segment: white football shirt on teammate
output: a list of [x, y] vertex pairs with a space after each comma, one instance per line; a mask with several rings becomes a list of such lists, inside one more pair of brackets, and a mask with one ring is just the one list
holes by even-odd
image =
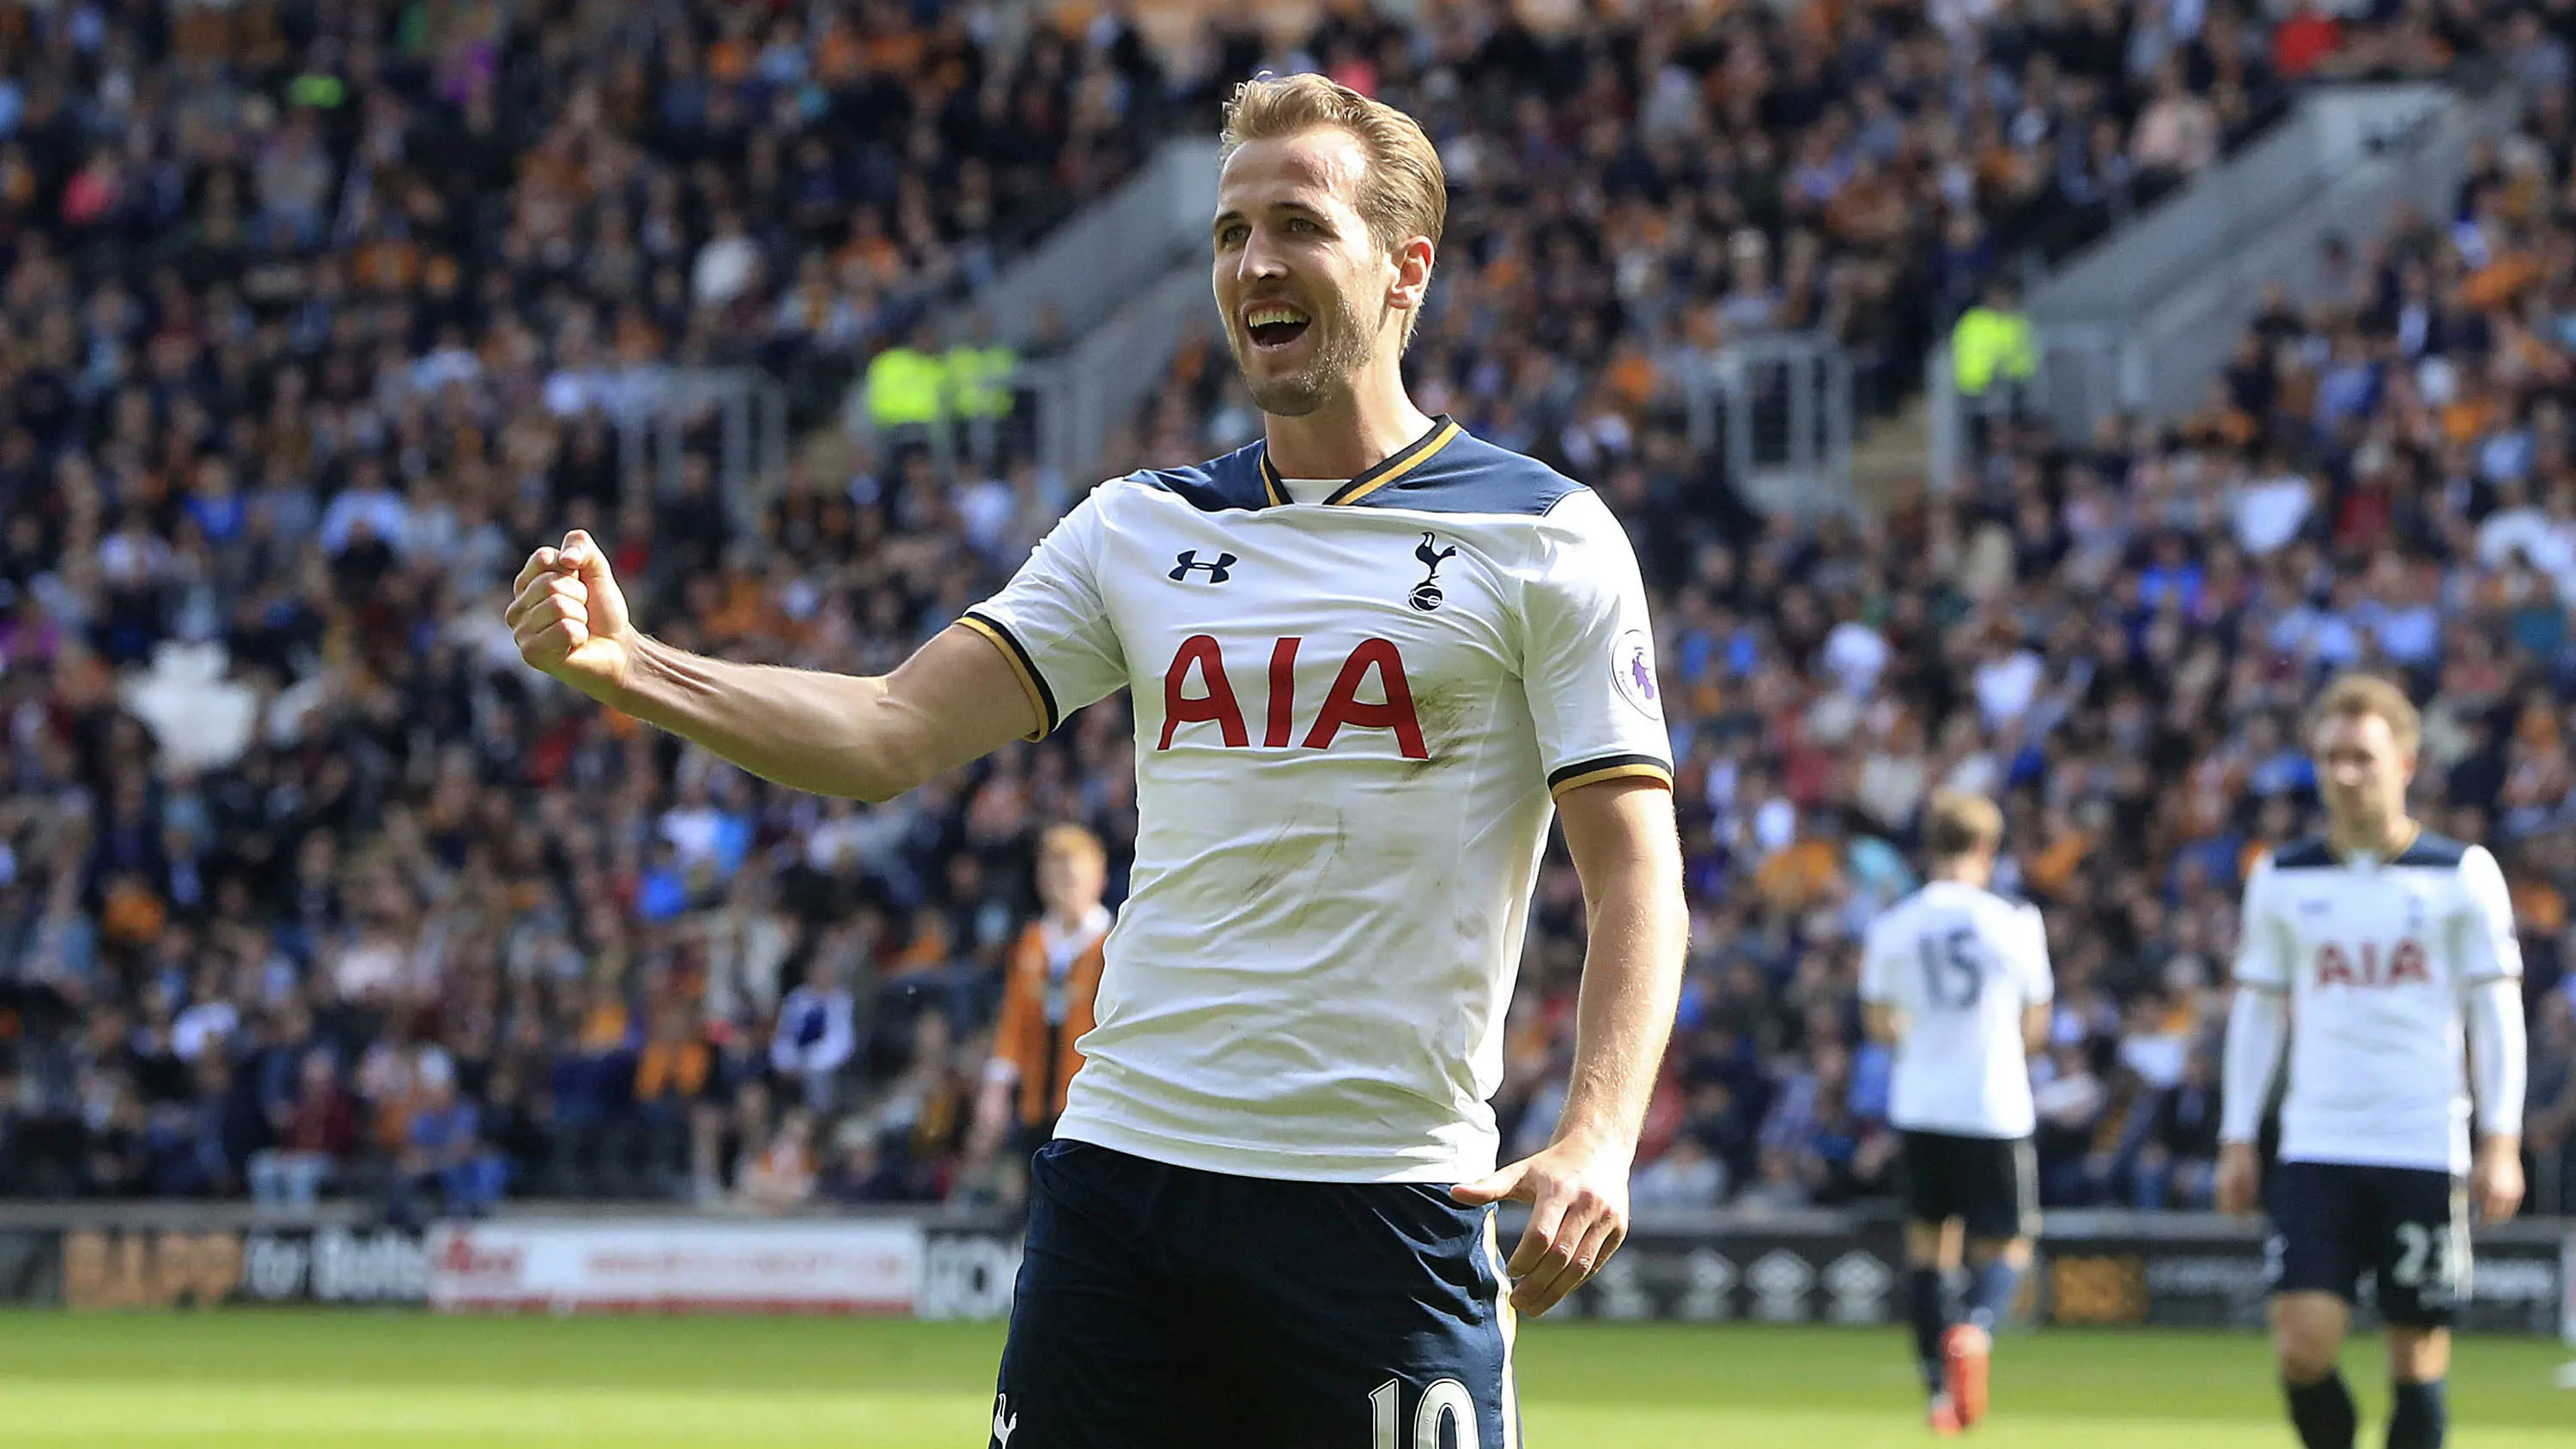
[[2296, 842], [2258, 861], [2245, 884], [2236, 978], [2243, 986], [2288, 995], [2291, 1003], [2290, 1074], [2280, 1117], [2283, 1160], [2465, 1172], [2471, 1163], [2463, 996], [2475, 984], [2520, 976], [2522, 968], [2506, 883], [2491, 852], [2426, 833], [2396, 859], [2337, 861], [2320, 841]]
[[2034, 1132], [2035, 1116], [2022, 1022], [2026, 1008], [2053, 1000], [2053, 980], [2040, 912], [1964, 882], [1935, 880], [1874, 920], [1867, 936], [1860, 989], [1864, 1000], [1898, 1009], [1906, 1024], [1894, 1054], [1889, 1121], [1901, 1129], [1990, 1138], [2021, 1138]]
[[1058, 1134], [1194, 1169], [1285, 1179], [1448, 1182], [1490, 1171], [1498, 1141], [1488, 1101], [1501, 1084], [1503, 1020], [1556, 792], [1603, 778], [1671, 775], [1644, 593], [1630, 542], [1599, 497], [1533, 461], [1481, 442], [1442, 418], [1424, 438], [1320, 502], [1297, 502], [1256, 445], [1197, 468], [1149, 471], [1104, 483], [1057, 525], [1006, 588], [965, 617], [1018, 664], [1045, 726], [1123, 687], [1132, 690], [1140, 829], [1129, 897], [1107, 942], [1096, 1013]]

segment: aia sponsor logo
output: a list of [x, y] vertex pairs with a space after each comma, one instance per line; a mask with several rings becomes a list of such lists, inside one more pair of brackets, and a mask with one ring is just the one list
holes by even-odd
[[[1299, 729], [1295, 665], [1304, 640], [1294, 636], [1275, 639], [1270, 654], [1262, 747], [1328, 750], [1343, 729], [1390, 730], [1402, 756], [1416, 761], [1430, 758], [1402, 657], [1394, 643], [1378, 638], [1362, 639], [1345, 658], [1309, 724]], [[1252, 736], [1228, 671], [1222, 645], [1212, 636], [1198, 633], [1182, 642], [1164, 673], [1165, 718], [1156, 749], [1169, 750], [1183, 725], [1213, 725], [1215, 737], [1227, 748], [1249, 748]]]
[[2326, 942], [2318, 947], [2312, 965], [2312, 979], [2319, 988], [2334, 986], [2364, 988], [2430, 983], [2429, 958], [2422, 944], [2408, 936], [2383, 952], [2379, 942], [2364, 942], [2348, 951], [2340, 943]]

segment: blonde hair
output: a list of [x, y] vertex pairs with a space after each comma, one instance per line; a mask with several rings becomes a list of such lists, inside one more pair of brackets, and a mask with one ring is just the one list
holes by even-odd
[[1061, 855], [1083, 860], [1096, 867], [1106, 865], [1106, 853], [1103, 844], [1093, 832], [1079, 825], [1060, 822], [1042, 831], [1038, 844], [1040, 856]]
[[1925, 852], [1936, 861], [1991, 852], [1999, 846], [2004, 825], [1998, 807], [1988, 798], [1963, 792], [1945, 790], [1934, 793], [1927, 805], [1924, 830]]
[[2421, 719], [2418, 710], [2399, 686], [2379, 676], [2352, 672], [2335, 678], [2318, 698], [2310, 711], [2308, 730], [2310, 737], [2329, 719], [2376, 716], [2385, 722], [2401, 755], [2415, 755], [2421, 738]]
[[1445, 225], [1447, 204], [1445, 176], [1437, 150], [1415, 120], [1399, 110], [1316, 74], [1272, 77], [1266, 74], [1240, 84], [1225, 105], [1221, 145], [1227, 157], [1248, 141], [1287, 138], [1321, 126], [1341, 129], [1359, 139], [1369, 161], [1354, 205], [1380, 247], [1391, 255], [1413, 236], [1426, 237], [1437, 247]]

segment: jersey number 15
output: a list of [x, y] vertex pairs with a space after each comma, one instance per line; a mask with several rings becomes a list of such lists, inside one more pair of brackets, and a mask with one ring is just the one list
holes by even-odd
[[1939, 937], [1926, 936], [1919, 939], [1918, 948], [1924, 972], [1926, 999], [1931, 1008], [1964, 1011], [1978, 1002], [1986, 972], [1987, 955], [1974, 929], [1960, 926]]

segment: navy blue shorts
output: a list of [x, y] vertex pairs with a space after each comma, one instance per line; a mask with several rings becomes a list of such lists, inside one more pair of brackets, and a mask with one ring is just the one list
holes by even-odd
[[1937, 1226], [1958, 1218], [1970, 1240], [2002, 1242], [2037, 1235], [2039, 1229], [2038, 1180], [2031, 1139], [1977, 1137], [1906, 1129], [1900, 1137], [1899, 1175], [1908, 1220]]
[[1243, 1178], [1164, 1165], [1087, 1143], [1057, 1139], [1035, 1154], [1026, 1242], [1000, 1370], [991, 1449], [1514, 1449], [1519, 1439], [1512, 1375], [1512, 1309], [1503, 1301], [1492, 1209], [1459, 1206], [1437, 1185], [1314, 1183]]
[[2379, 1314], [2390, 1324], [2425, 1328], [2450, 1326], [2467, 1291], [2471, 1265], [2465, 1185], [2447, 1172], [2331, 1163], [2282, 1162], [2269, 1193], [2273, 1233], [2266, 1250], [2266, 1281], [2269, 1292], [2327, 1292], [2355, 1302], [2365, 1273], [2374, 1277]]

